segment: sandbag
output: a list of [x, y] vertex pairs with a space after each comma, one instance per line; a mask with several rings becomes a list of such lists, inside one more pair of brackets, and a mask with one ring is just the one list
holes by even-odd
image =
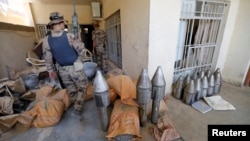
[[32, 126], [37, 127], [44, 127], [51, 126], [57, 124], [60, 120], [65, 108], [64, 102], [52, 99], [45, 99], [47, 100], [40, 101], [34, 105], [34, 107], [29, 111], [27, 111], [24, 113], [30, 116], [35, 117], [35, 118], [32, 123]]
[[10, 129], [14, 127], [15, 130], [21, 131], [25, 131], [30, 128], [32, 120], [33, 120], [33, 117], [27, 115], [21, 114], [13, 114], [11, 115], [1, 116], [0, 119], [0, 133], [2, 133], [9, 130]]
[[67, 89], [61, 89], [56, 91], [53, 87], [49, 86], [44, 86], [39, 89], [41, 90], [38, 90], [36, 96], [35, 103], [39, 103], [37, 102], [49, 99], [52, 99], [57, 100], [63, 102], [63, 103], [65, 106], [65, 110], [69, 107], [71, 103], [70, 102], [70, 97]]
[[10, 115], [2, 116], [0, 118], [0, 133], [2, 133], [10, 129], [16, 124], [16, 120], [19, 115], [20, 114], [14, 114]]
[[136, 95], [136, 87], [133, 81], [128, 76], [124, 75], [116, 75], [118, 76], [114, 76], [108, 79], [107, 82], [109, 86], [109, 88], [113, 89], [115, 92], [115, 93], [119, 95], [121, 99], [121, 102], [130, 105], [136, 106], [140, 107], [139, 106], [135, 101]]
[[118, 68], [116, 68], [112, 70], [108, 72], [107, 71], [106, 78], [108, 79], [115, 76], [121, 75], [125, 75], [125, 73], [122, 69]]
[[133, 135], [133, 139], [142, 139], [142, 137], [140, 134], [140, 127], [139, 118], [138, 107], [122, 103], [120, 99], [119, 99], [115, 101], [114, 106], [114, 107], [111, 114], [110, 123], [106, 137], [110, 140], [113, 139], [118, 136], [123, 135]]

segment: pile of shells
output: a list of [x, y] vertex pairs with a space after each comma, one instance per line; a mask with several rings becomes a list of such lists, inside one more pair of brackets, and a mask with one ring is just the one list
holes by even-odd
[[220, 93], [220, 91], [222, 83], [222, 78], [220, 70], [220, 68], [218, 68], [212, 73], [211, 74], [211, 70], [197, 72], [196, 70], [192, 75], [188, 74], [186, 77], [180, 76], [178, 79], [173, 85], [173, 91], [172, 93], [174, 97], [178, 99], [182, 99], [184, 103], [192, 105], [191, 104], [193, 103], [197, 101], [198, 101], [204, 97], [207, 97], [215, 95]]

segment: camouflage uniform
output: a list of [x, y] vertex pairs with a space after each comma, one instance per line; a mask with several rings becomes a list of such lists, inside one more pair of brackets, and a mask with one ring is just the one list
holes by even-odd
[[[70, 94], [72, 104], [74, 101], [74, 109], [78, 111], [81, 111], [83, 107], [84, 99], [87, 93], [88, 80], [86, 75], [83, 69], [76, 71], [74, 69], [74, 65], [68, 66], [60, 66], [57, 62], [54, 66], [52, 51], [51, 53], [50, 47], [48, 41], [48, 36], [46, 36], [43, 40], [43, 52], [45, 61], [48, 72], [58, 71], [63, 83], [63, 84], [69, 92]], [[78, 59], [75, 61], [81, 61], [80, 56], [80, 55], [84, 53], [85, 49], [84, 45], [83, 43], [76, 40], [74, 40], [74, 35], [70, 33], [67, 33], [67, 36], [70, 46], [74, 47], [74, 48], [78, 54]], [[58, 37], [62, 35], [63, 31], [63, 30], [59, 32], [51, 32], [51, 36], [54, 37]]]
[[108, 66], [106, 50], [106, 45], [105, 43], [107, 39], [106, 34], [103, 30], [99, 29], [95, 29], [97, 30], [93, 30], [92, 35], [92, 39], [95, 43], [94, 49], [96, 50], [96, 62], [98, 66], [99, 67], [103, 70], [107, 72], [108, 70]]

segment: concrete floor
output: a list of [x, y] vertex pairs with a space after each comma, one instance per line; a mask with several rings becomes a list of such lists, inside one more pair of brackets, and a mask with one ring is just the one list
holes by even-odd
[[[236, 109], [232, 111], [217, 111], [213, 110], [208, 112], [204, 114], [197, 111], [190, 106], [184, 103], [180, 100], [175, 98], [170, 95], [167, 96], [168, 98], [166, 103], [169, 110], [168, 109], [167, 115], [174, 125], [178, 133], [179, 133], [183, 140], [188, 141], [207, 141], [207, 124], [250, 124], [250, 107], [250, 87], [237, 87], [223, 82], [222, 88], [219, 95], [224, 99], [232, 104]], [[78, 140], [87, 141], [106, 141], [105, 137], [106, 133], [102, 130], [100, 121], [98, 119], [98, 112], [96, 108], [94, 99], [86, 101], [84, 110], [83, 115], [84, 119], [80, 121], [75, 118], [71, 116], [72, 108], [69, 109], [63, 116], [61, 121], [56, 125], [51, 127], [41, 128], [31, 128], [24, 132], [19, 132], [12, 130], [6, 132], [1, 136], [0, 141], [25, 141], [29, 140], [42, 141], [80, 141]], [[147, 125], [148, 126], [140, 128], [140, 132], [143, 137], [142, 141], [151, 141], [155, 139], [150, 135], [149, 129], [152, 125], [149, 121]]]

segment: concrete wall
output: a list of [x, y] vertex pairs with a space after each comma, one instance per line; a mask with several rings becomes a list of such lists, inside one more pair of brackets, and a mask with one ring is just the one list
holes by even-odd
[[121, 19], [122, 47], [122, 69], [133, 79], [138, 79], [139, 76], [143, 68], [148, 69], [148, 58], [149, 54], [148, 51], [149, 47], [148, 43], [149, 39], [149, 0], [118, 0], [120, 1], [114, 0], [103, 0], [103, 19], [105, 19], [114, 13], [118, 10], [120, 10]]
[[29, 28], [26, 27], [9, 24], [4, 23], [0, 23], [0, 44], [1, 42], [0, 49], [0, 79], [5, 77], [9, 77], [6, 69], [6, 65], [17, 69], [20, 70], [24, 69], [26, 67], [30, 66], [26, 61], [27, 55], [27, 51], [33, 48], [35, 45], [34, 46], [35, 40], [35, 34], [34, 29], [29, 27]]
[[247, 72], [249, 66], [250, 54], [250, 28], [247, 27], [250, 25], [249, 11], [250, 5], [250, 1], [248, 0], [238, 0], [238, 10], [235, 20], [235, 24], [231, 28], [232, 35], [228, 45], [228, 53], [225, 62], [223, 72], [223, 76], [224, 80], [233, 84], [239, 85], [242, 86], [244, 81], [244, 78]]

